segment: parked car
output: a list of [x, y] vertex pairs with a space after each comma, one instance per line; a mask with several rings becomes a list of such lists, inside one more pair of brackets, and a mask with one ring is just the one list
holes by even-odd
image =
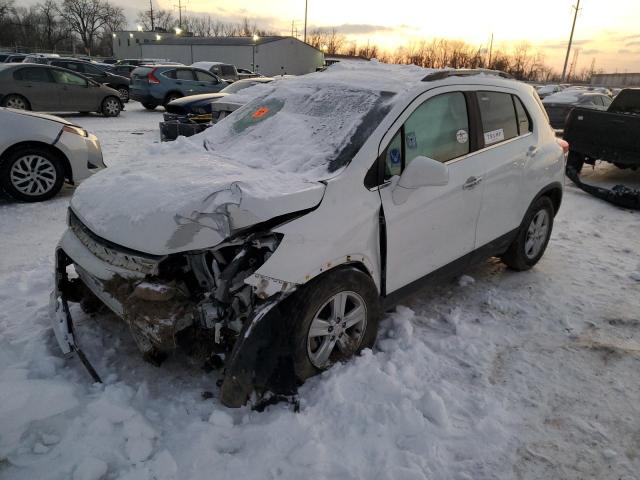
[[62, 68], [44, 64], [20, 64], [0, 64], [0, 106], [26, 110], [57, 112], [77, 111], [82, 112], [96, 112], [101, 113], [105, 116], [118, 116], [123, 106], [118, 92], [85, 77]]
[[191, 64], [192, 67], [198, 68], [206, 70], [220, 78], [226, 81], [231, 83], [236, 81], [240, 78], [235, 66], [234, 65], [218, 62], [201, 61]]
[[138, 66], [134, 65], [129, 65], [123, 64], [121, 65], [112, 65], [112, 67], [113, 73], [128, 78], [129, 80], [131, 76], [131, 72]]
[[[115, 90], [119, 93], [121, 99], [125, 103], [129, 101], [129, 88], [130, 82], [129, 78], [124, 77], [99, 68], [96, 64], [80, 60], [76, 60], [71, 58], [62, 58], [58, 59], [51, 59], [46, 62], [50, 65], [66, 69], [82, 75], [94, 81], [107, 86]], [[111, 66], [106, 67], [111, 68]]]
[[618, 94], [605, 111], [596, 110], [580, 106], [573, 109], [568, 115], [563, 136], [570, 143], [570, 151], [568, 159], [568, 166], [579, 172], [585, 163], [594, 165], [596, 160], [602, 160], [612, 163], [620, 168], [632, 168], [637, 169], [640, 165], [640, 143], [638, 143], [638, 134], [640, 130], [640, 89], [624, 89]]
[[37, 53], [39, 54], [29, 54], [24, 57], [23, 63], [31, 63], [44, 64], [48, 63], [48, 60], [56, 58], [60, 58], [60, 54], [43, 54]]
[[122, 59], [117, 61], [114, 65], [132, 65], [139, 66], [144, 65], [167, 64], [174, 64], [178, 65], [178, 63], [171, 62], [167, 59], [141, 58], [143, 59]]
[[152, 66], [141, 66], [132, 71], [131, 78], [130, 94], [131, 98], [141, 102], [146, 109], [154, 109], [159, 105], [166, 105], [172, 101], [182, 97], [202, 93], [209, 93], [218, 92], [229, 84], [207, 71], [197, 68], [184, 66], [164, 65], [154, 65]]
[[92, 174], [105, 167], [98, 138], [63, 118], [0, 107], [0, 124], [4, 126], [0, 131], [0, 187], [5, 193], [18, 200], [28, 202], [42, 201], [53, 197], [59, 192], [65, 182], [76, 185]]
[[537, 88], [537, 92], [540, 98], [543, 99], [548, 96], [562, 91], [562, 87], [558, 85], [544, 85]]
[[0, 54], [0, 63], [21, 63], [27, 55], [26, 54], [18, 53], [3, 53], [5, 54]]
[[239, 68], [237, 69], [238, 77], [241, 81], [242, 79], [255, 78], [261, 77], [264, 76], [260, 74], [246, 69]]
[[164, 121], [160, 123], [161, 141], [173, 141], [179, 136], [191, 136], [204, 130], [219, 118], [212, 118], [213, 104], [224, 98], [254, 85], [271, 83], [274, 79], [266, 77], [240, 80], [226, 87], [217, 93], [203, 94], [180, 98], [165, 105]]
[[[225, 365], [220, 398], [226, 406], [245, 404], [254, 389], [289, 394], [306, 379], [373, 346], [382, 312], [423, 282], [459, 274], [471, 264], [494, 254], [516, 271], [532, 268], [544, 253], [562, 197], [565, 156], [531, 86], [486, 71], [437, 71], [368, 63], [362, 66], [339, 67], [266, 86], [265, 92], [205, 132], [201, 150], [172, 150], [131, 166], [115, 167], [79, 187], [70, 203], [69, 225], [56, 250], [56, 285], [51, 297], [52, 325], [63, 352], [81, 351], [67, 302], [81, 300], [83, 291], [106, 305], [125, 321], [145, 358], [159, 364], [179, 344], [208, 358], [223, 352]], [[79, 275], [73, 282], [66, 269]]]
[[577, 106], [594, 109], [604, 110], [611, 104], [611, 98], [606, 95], [585, 90], [566, 90], [560, 93], [548, 96], [542, 101], [548, 116], [551, 126], [556, 129], [563, 129], [570, 111]]

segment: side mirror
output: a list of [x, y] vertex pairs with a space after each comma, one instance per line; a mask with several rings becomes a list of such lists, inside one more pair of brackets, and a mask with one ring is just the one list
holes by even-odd
[[433, 186], [444, 186], [448, 184], [449, 180], [449, 171], [447, 166], [443, 163], [424, 156], [418, 156], [413, 159], [405, 169], [395, 185], [392, 193], [393, 201], [397, 206], [405, 202], [414, 190], [422, 187]]

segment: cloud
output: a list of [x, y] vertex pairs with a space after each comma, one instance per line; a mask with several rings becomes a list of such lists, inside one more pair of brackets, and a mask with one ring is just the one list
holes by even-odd
[[636, 46], [640, 45], [640, 40], [635, 40], [637, 41], [631, 41], [626, 43], [625, 45], [628, 46]]
[[394, 27], [370, 24], [343, 24], [335, 26], [323, 27], [318, 28], [323, 31], [329, 31], [333, 29], [341, 33], [346, 34], [368, 34], [380, 32], [387, 32], [396, 30]]
[[[547, 49], [566, 49], [568, 45], [568, 41], [558, 41], [554, 42], [545, 43], [541, 44], [541, 47]], [[572, 44], [574, 46], [582, 46], [588, 44], [593, 40], [588, 39], [586, 40], [574, 40]]]
[[587, 49], [582, 51], [582, 53], [586, 55], [590, 55], [601, 54], [605, 52], [603, 50], [595, 49]]

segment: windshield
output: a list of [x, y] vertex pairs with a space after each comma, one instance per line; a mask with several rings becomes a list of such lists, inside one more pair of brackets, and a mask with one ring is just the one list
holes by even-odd
[[276, 86], [266, 87], [260, 97], [254, 99], [224, 120], [205, 131], [205, 147], [219, 155], [229, 157], [232, 161], [258, 168], [271, 168], [279, 171], [301, 173], [311, 180], [322, 180], [348, 164], [390, 109], [392, 93], [355, 88], [340, 84], [282, 84]]

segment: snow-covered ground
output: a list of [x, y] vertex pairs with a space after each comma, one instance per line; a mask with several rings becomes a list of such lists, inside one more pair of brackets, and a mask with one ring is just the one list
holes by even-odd
[[[508, 272], [497, 259], [478, 266], [456, 282], [420, 292], [386, 316], [376, 349], [309, 381], [300, 391], [300, 413], [281, 403], [262, 412], [225, 409], [214, 399], [203, 399], [202, 391], [217, 393], [215, 376], [179, 354], [157, 368], [143, 362], [126, 328], [113, 315], [89, 316], [73, 309], [84, 349], [106, 381], [104, 385], [93, 384], [77, 359], [63, 361], [50, 329], [46, 306], [52, 283], [53, 249], [63, 230], [71, 189], [47, 203], [31, 205], [0, 201], [0, 479], [232, 479], [306, 478], [421, 479], [636, 479], [640, 466], [640, 213], [615, 208], [568, 185], [547, 254], [533, 270], [523, 273]], [[107, 165], [124, 164], [158, 141], [161, 112], [146, 112], [136, 103], [130, 103], [120, 118], [72, 117], [74, 121], [100, 136]], [[601, 165], [594, 172], [584, 171], [591, 181], [640, 183], [640, 172], [623, 172]]]

